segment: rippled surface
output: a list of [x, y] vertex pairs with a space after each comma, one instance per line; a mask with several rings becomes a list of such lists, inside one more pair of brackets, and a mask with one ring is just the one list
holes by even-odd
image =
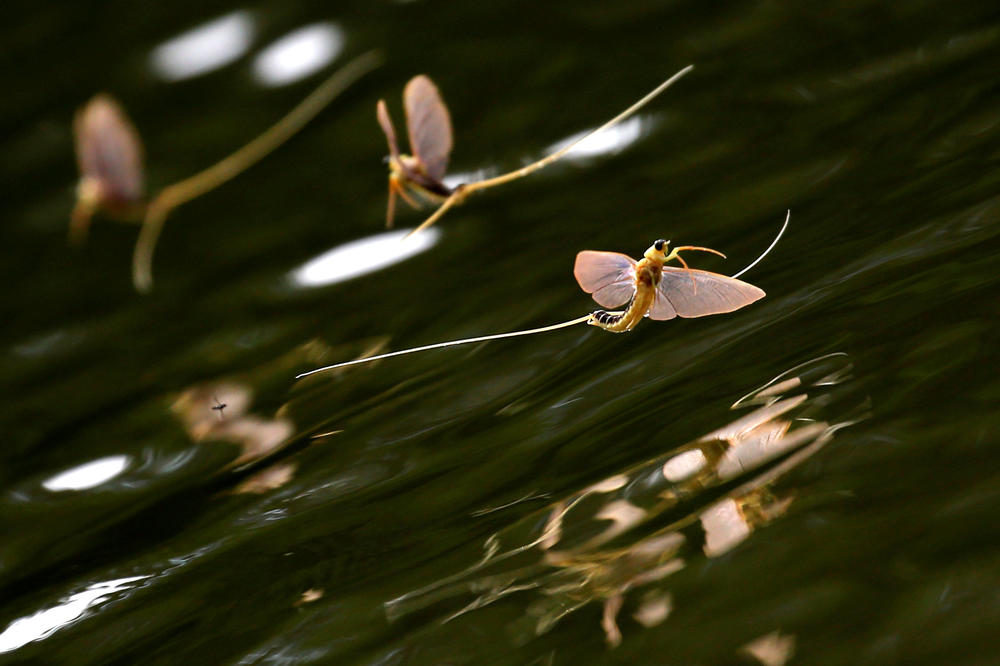
[[[265, 4], [206, 7], [118, 5], [96, 15], [75, 3], [34, 9], [3, 29], [7, 50], [25, 66], [8, 74], [0, 168], [5, 184], [2, 470], [0, 497], [0, 662], [505, 664], [624, 663], [981, 664], [995, 659], [1000, 557], [996, 515], [997, 354], [1000, 97], [995, 83], [1000, 27], [995, 11], [979, 3], [685, 5], [549, 3], [522, 7], [410, 3], [346, 6]], [[118, 96], [142, 134], [152, 190], [196, 172], [255, 136], [349, 57], [382, 48], [387, 64], [342, 95], [298, 136], [245, 174], [171, 216], [157, 252], [155, 292], [139, 298], [128, 281], [135, 226], [97, 219], [83, 248], [65, 244], [75, 178], [70, 124], [74, 108], [100, 89]], [[454, 173], [498, 173], [538, 157], [610, 117], [688, 62], [696, 69], [626, 125], [571, 160], [469, 201], [449, 214], [418, 249], [401, 246], [363, 267], [325, 263], [314, 281], [299, 279], [317, 256], [384, 241], [385, 147], [373, 114], [379, 96], [395, 104], [408, 77], [427, 71], [442, 89], [455, 125]], [[556, 323], [594, 309], [572, 278], [573, 258], [583, 248], [639, 254], [655, 238], [719, 248], [730, 260], [698, 256], [696, 266], [729, 273], [751, 261], [774, 236], [789, 208], [792, 226], [774, 252], [746, 277], [769, 296], [741, 312], [707, 319], [644, 323], [625, 336], [579, 326], [539, 336], [436, 351], [291, 381], [312, 367], [415, 345]], [[749, 413], [801, 400], [751, 427], [725, 429]], [[747, 454], [727, 457], [718, 442], [752, 442]], [[491, 559], [526, 545], [525, 563]], [[403, 209], [397, 224], [412, 228], [420, 215]], [[769, 459], [773, 442], [792, 442]]]

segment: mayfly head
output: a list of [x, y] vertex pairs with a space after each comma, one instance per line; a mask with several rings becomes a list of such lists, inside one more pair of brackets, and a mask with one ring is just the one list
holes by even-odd
[[644, 252], [644, 257], [652, 261], [665, 262], [669, 248], [670, 241], [662, 239], [658, 239]]

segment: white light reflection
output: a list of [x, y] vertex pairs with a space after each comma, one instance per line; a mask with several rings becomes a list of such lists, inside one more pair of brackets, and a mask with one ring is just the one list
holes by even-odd
[[482, 180], [498, 175], [498, 170], [494, 168], [484, 168], [479, 170], [457, 173], [445, 176], [442, 181], [448, 188], [453, 189], [463, 184], [476, 182]]
[[65, 347], [79, 340], [80, 335], [76, 335], [74, 340], [66, 331], [60, 330], [49, 333], [39, 335], [34, 337], [23, 343], [14, 345], [12, 349], [13, 353], [19, 356], [26, 357], [31, 357], [42, 356]]
[[72, 490], [84, 490], [98, 486], [114, 478], [127, 468], [130, 458], [125, 455], [116, 455], [92, 461], [60, 473], [42, 483], [43, 487], [54, 492]]
[[93, 584], [83, 591], [73, 595], [56, 606], [39, 611], [32, 615], [14, 620], [0, 635], [0, 653], [16, 650], [33, 641], [40, 640], [78, 619], [90, 608], [108, 599], [111, 595], [130, 587], [129, 583], [151, 577], [147, 575], [117, 579]]
[[[651, 116], [634, 116], [613, 127], [600, 132], [587, 139], [571, 150], [563, 159], [571, 161], [585, 161], [599, 156], [617, 154], [649, 133], [657, 123], [656, 119]], [[571, 136], [548, 147], [545, 151], [547, 155], [556, 152], [581, 139], [593, 130], [587, 130]]]
[[177, 81], [201, 75], [218, 69], [238, 59], [249, 49], [255, 31], [253, 18], [249, 11], [240, 10], [223, 16], [179, 35], [156, 47], [150, 56], [152, 69], [160, 76], [169, 81]]
[[341, 245], [309, 261], [291, 273], [290, 278], [297, 286], [310, 287], [330, 285], [364, 275], [404, 260], [429, 249], [438, 241], [441, 232], [435, 228], [431, 228], [405, 239], [410, 229], [394, 230]]
[[345, 35], [339, 27], [331, 23], [318, 23], [300, 28], [288, 34], [269, 45], [254, 58], [253, 71], [255, 78], [264, 86], [279, 86], [291, 83], [304, 78], [320, 70], [334, 60], [342, 51], [345, 41]]
[[692, 449], [677, 455], [665, 462], [662, 469], [663, 476], [669, 481], [673, 483], [678, 483], [687, 479], [698, 473], [708, 462], [704, 453], [699, 449]]

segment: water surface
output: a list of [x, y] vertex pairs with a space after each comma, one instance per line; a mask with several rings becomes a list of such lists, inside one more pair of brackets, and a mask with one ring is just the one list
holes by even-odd
[[[4, 187], [3, 410], [0, 576], [0, 659], [16, 663], [346, 663], [369, 664], [757, 663], [743, 648], [762, 638], [793, 664], [991, 663], [1000, 625], [997, 443], [997, 295], [1000, 15], [983, 3], [617, 4], [260, 3], [216, 4], [16, 6], [3, 32], [8, 58], [0, 170]], [[291, 142], [241, 177], [172, 214], [157, 253], [155, 292], [140, 298], [128, 281], [134, 226], [99, 220], [82, 249], [65, 244], [75, 178], [71, 136], [72, 111], [98, 90], [118, 96], [143, 135], [152, 189], [192, 174], [251, 138], [305, 95], [324, 73], [371, 47], [383, 50], [386, 65], [354, 86]], [[374, 119], [375, 101], [385, 96], [398, 118], [401, 87], [417, 72], [433, 75], [450, 106], [455, 128], [454, 173], [499, 172], [519, 165], [610, 117], [688, 62], [696, 69], [619, 132], [534, 177], [479, 196], [449, 214], [420, 251], [353, 278], [346, 267], [303, 281], [304, 268], [327, 251], [383, 233], [386, 147]], [[626, 336], [580, 326], [540, 336], [415, 355], [294, 382], [298, 372], [363, 354], [566, 321], [595, 307], [571, 278], [574, 255], [584, 248], [639, 254], [656, 238], [719, 248], [730, 258], [694, 257], [697, 267], [731, 273], [758, 256], [791, 208], [791, 227], [777, 249], [746, 277], [769, 296], [738, 314], [643, 324]], [[760, 480], [810, 442], [693, 492], [680, 508], [650, 509], [661, 486], [600, 485], [654, 469], [754, 408], [730, 406], [778, 376], [797, 377], [818, 363], [823, 369], [786, 394], [809, 396], [789, 417], [790, 432], [820, 422], [822, 446]], [[460, 577], [481, 561], [493, 535], [538, 538], [559, 507], [581, 494], [640, 506], [649, 521], [633, 527], [620, 512], [573, 523], [574, 558], [533, 558], [529, 570], [502, 570], [504, 594], [485, 597], [478, 570], [435, 599], [408, 595]], [[176, 38], [206, 24], [215, 31], [208, 56]], [[711, 516], [747, 526], [721, 549]], [[611, 648], [605, 615], [618, 592], [620, 644]], [[631, 527], [607, 542], [587, 541], [616, 523]], [[398, 223], [412, 228], [422, 217], [404, 209]], [[296, 34], [312, 40], [283, 60]]]

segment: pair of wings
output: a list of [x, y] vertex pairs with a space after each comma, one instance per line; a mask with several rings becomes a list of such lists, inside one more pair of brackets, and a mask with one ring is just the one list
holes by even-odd
[[[702, 270], [663, 267], [662, 278], [657, 288], [654, 301], [648, 312], [650, 319], [667, 320], [677, 317], [690, 318], [732, 312], [765, 297], [765, 292], [759, 288], [734, 278]], [[637, 262], [626, 255], [614, 252], [582, 251], [577, 256], [573, 274], [583, 290], [592, 294], [595, 301], [603, 307], [614, 308], [626, 304], [635, 293], [635, 273]]]
[[[426, 75], [418, 75], [409, 81], [404, 90], [403, 99], [410, 144], [413, 155], [421, 164], [426, 175], [437, 181], [441, 181], [444, 177], [453, 145], [452, 127], [449, 113], [436, 86]], [[386, 136], [391, 156], [396, 157], [399, 153], [395, 131], [384, 100], [380, 100], [377, 106], [377, 117], [382, 129]]]
[[74, 130], [78, 165], [82, 176], [92, 178], [100, 182], [103, 192], [111, 198], [124, 201], [134, 201], [142, 198], [144, 189], [142, 146], [136, 131], [119, 105], [108, 95], [97, 95], [77, 112], [74, 122]]

